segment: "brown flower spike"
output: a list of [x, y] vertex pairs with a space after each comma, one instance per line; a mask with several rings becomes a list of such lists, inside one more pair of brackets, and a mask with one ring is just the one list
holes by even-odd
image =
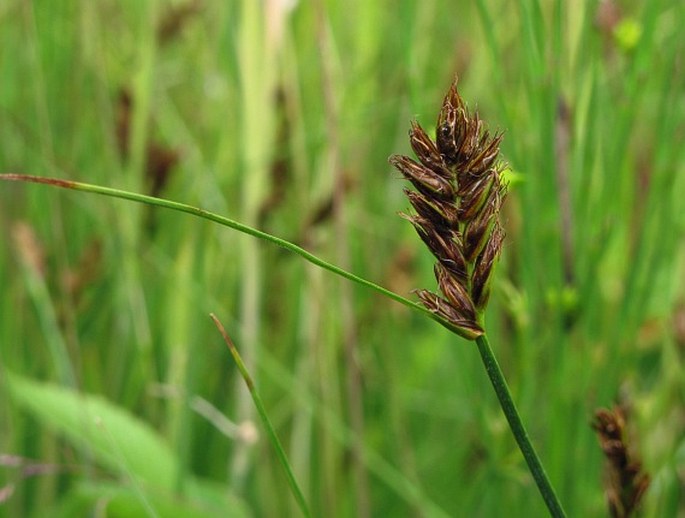
[[642, 464], [629, 452], [625, 430], [626, 426], [626, 416], [621, 406], [616, 406], [612, 410], [604, 409], [598, 409], [595, 414], [592, 426], [597, 433], [599, 441], [607, 462], [607, 472], [606, 495], [610, 513], [613, 518], [626, 518], [633, 515], [650, 483], [650, 477], [642, 468]]
[[501, 250], [504, 234], [497, 218], [507, 189], [500, 178], [504, 166], [497, 160], [502, 134], [490, 135], [476, 113], [471, 115], [458, 92], [455, 80], [444, 100], [437, 122], [435, 143], [417, 123], [413, 121], [410, 133], [410, 143], [418, 162], [406, 156], [392, 155], [389, 160], [414, 187], [415, 191], [404, 190], [416, 214], [403, 216], [412, 223], [418, 234], [438, 261], [435, 267], [435, 274], [442, 296], [426, 290], [417, 290], [418, 297], [427, 309], [441, 318], [447, 327], [471, 341], [483, 334], [482, 315], [488, 301], [493, 268]]

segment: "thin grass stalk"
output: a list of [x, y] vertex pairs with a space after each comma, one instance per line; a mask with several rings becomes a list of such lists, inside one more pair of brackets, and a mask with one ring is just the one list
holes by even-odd
[[[32, 2], [22, 5], [21, 12], [23, 25], [26, 29], [24, 44], [29, 48], [31, 81], [25, 84], [32, 91], [35, 114], [39, 136], [38, 141], [38, 148], [46, 164], [56, 163], [53, 129], [49, 101], [50, 84], [46, 79], [47, 73], [41, 54], [42, 39], [44, 35], [38, 29], [36, 5]], [[57, 257], [62, 265], [66, 264], [66, 231], [61, 208], [57, 201], [57, 211], [52, 207], [46, 211], [52, 215], [49, 222], [52, 232], [59, 237], [56, 241], [58, 253]], [[59, 333], [55, 336], [47, 335], [53, 359], [58, 356], [66, 355], [59, 361], [65, 363], [60, 376], [71, 376], [67, 371], [73, 368], [65, 364], [70, 360], [67, 356], [68, 345], [63, 334]], [[34, 494], [38, 501], [54, 501], [59, 493], [57, 479], [52, 477], [42, 477], [36, 484], [37, 488]], [[59, 440], [55, 438], [48, 438], [39, 450], [44, 462], [58, 462]], [[53, 318], [47, 317], [47, 313], [42, 312], [44, 324]], [[36, 290], [34, 285], [34, 297], [45, 288]], [[44, 309], [50, 307], [49, 312], [53, 314], [54, 308], [45, 304]], [[43, 294], [49, 297], [49, 293]]]
[[[157, 1], [152, 1], [140, 6], [141, 14], [139, 21], [137, 67], [133, 80], [134, 97], [136, 101], [134, 106], [128, 145], [130, 150], [130, 156], [125, 168], [124, 183], [129, 190], [142, 191], [144, 172], [146, 138], [150, 122], [150, 108], [154, 85], [154, 73], [157, 50], [157, 43], [154, 37], [154, 32], [147, 29], [153, 26], [157, 11]], [[117, 223], [120, 227], [118, 234], [122, 246], [127, 253], [123, 254], [122, 268], [125, 278], [120, 288], [130, 315], [123, 315], [132, 322], [135, 339], [136, 360], [141, 362], [143, 371], [151, 371], [152, 351], [152, 337], [146, 297], [142, 289], [140, 263], [133, 259], [139, 252], [141, 230], [142, 211], [137, 209], [123, 212], [117, 219]], [[122, 371], [126, 372], [130, 365], [122, 365]], [[121, 388], [128, 390], [134, 388], [130, 385]]]
[[[322, 405], [339, 415], [345, 415], [343, 390], [344, 382], [341, 378], [339, 364], [341, 355], [338, 347], [321, 347], [339, 334], [328, 334], [328, 329], [337, 325], [338, 314], [329, 307], [319, 307], [313, 313], [315, 320], [310, 323], [307, 335], [307, 353], [311, 358], [312, 388], [317, 393]], [[319, 446], [315, 457], [314, 468], [318, 482], [313, 486], [317, 488], [316, 494], [319, 513], [325, 516], [334, 515], [339, 506], [340, 498], [340, 488], [345, 486], [344, 450], [336, 440], [331, 431], [322, 427], [315, 427], [314, 436]], [[305, 297], [309, 298], [306, 308], [311, 311], [311, 302], [320, 304], [331, 291], [331, 283], [320, 270], [309, 265], [306, 269], [307, 283]]]
[[210, 314], [211, 318], [220, 332], [231, 353], [232, 356], [238, 368], [265, 428], [270, 441], [275, 450], [279, 460], [284, 470], [288, 483], [302, 513], [306, 518], [311, 516], [307, 503], [294, 475], [286, 454], [269, 418], [261, 398], [256, 390], [254, 382], [232, 340], [219, 320], [214, 314]]
[[[306, 142], [309, 137], [307, 130], [305, 110], [299, 84], [299, 75], [301, 67], [293, 48], [292, 33], [288, 30], [284, 32], [281, 60], [282, 67], [279, 79], [284, 92], [283, 114], [290, 130], [287, 151], [291, 169], [294, 207], [305, 207], [309, 202], [309, 165], [307, 161], [308, 153]], [[315, 354], [320, 344], [317, 334], [321, 329], [321, 306], [313, 282], [317, 268], [310, 264], [306, 264], [294, 285], [300, 287], [301, 292], [298, 296], [301, 303], [297, 312], [298, 330], [297, 346], [292, 350], [297, 359], [294, 363], [294, 371], [301, 386], [313, 387]], [[311, 467], [314, 456], [310, 446], [314, 440], [315, 426], [313, 405], [309, 402], [299, 403], [295, 405], [298, 410], [292, 416], [289, 451], [291, 462], [295, 471], [301, 474], [299, 478], [300, 486], [305, 494], [311, 494], [311, 488], [319, 476]], [[311, 505], [316, 509], [318, 502], [311, 501]]]
[[[138, 374], [142, 372], [153, 372], [153, 357], [152, 336], [147, 295], [142, 288], [141, 280], [144, 276], [140, 263], [136, 259], [145, 243], [141, 240], [142, 222], [142, 212], [138, 206], [117, 215], [114, 221], [114, 230], [108, 234], [113, 239], [115, 248], [122, 251], [121, 260], [116, 262], [116, 268], [121, 272], [120, 281], [115, 286], [113, 298], [122, 310], [114, 312], [115, 325], [131, 335], [125, 347], [113, 354], [108, 362], [110, 391], [120, 395], [122, 400], [130, 403], [138, 398], [144, 381]], [[136, 44], [131, 74], [129, 79], [133, 97], [136, 101], [131, 109], [130, 128], [123, 143], [128, 150], [122, 164], [115, 157], [104, 174], [117, 174], [127, 189], [137, 191], [143, 189], [144, 177], [144, 153], [150, 120], [150, 109], [154, 86], [156, 57], [156, 41], [148, 29], [153, 25], [157, 10], [157, 1], [138, 5], [134, 8], [136, 24], [134, 30]], [[109, 133], [114, 120], [102, 116], [101, 121], [104, 132]], [[83, 58], [98, 61], [98, 58]]]
[[[262, 202], [267, 178], [267, 160], [271, 139], [270, 109], [263, 109], [270, 104], [273, 64], [269, 62], [264, 27], [264, 10], [261, 3], [245, 0], [241, 4], [241, 13], [238, 46], [238, 57], [241, 93], [241, 143], [240, 148], [242, 164], [247, 173], [241, 180], [241, 218], [247, 225], [256, 226], [259, 208]], [[240, 306], [241, 334], [244, 347], [244, 355], [248, 364], [253, 364], [258, 360], [259, 350], [261, 290], [263, 282], [262, 253], [255, 241], [241, 238], [239, 248], [242, 275], [240, 281]], [[249, 467], [249, 445], [241, 442], [236, 442], [229, 468], [232, 487], [242, 489]], [[242, 387], [236, 387], [236, 419], [249, 421], [254, 413], [248, 395]]]
[[181, 243], [174, 266], [173, 276], [175, 280], [172, 288], [171, 285], [167, 294], [168, 305], [165, 313], [168, 317], [168, 322], [163, 331], [167, 335], [164, 341], [168, 349], [168, 362], [165, 383], [172, 387], [183, 387], [184, 396], [170, 399], [167, 412], [167, 421], [171, 438], [170, 442], [176, 449], [179, 460], [179, 470], [175, 482], [176, 492], [183, 493], [190, 469], [191, 431], [192, 414], [185, 395], [195, 393], [193, 372], [197, 363], [197, 355], [191, 354], [189, 344], [193, 343], [191, 333], [188, 303], [192, 298], [188, 296], [191, 289], [191, 283], [197, 268], [197, 255], [201, 249], [197, 244], [197, 237], [192, 235]]
[[47, 285], [35, 258], [31, 256], [30, 248], [36, 246], [32, 241], [36, 239], [28, 225], [18, 223], [13, 230], [14, 244], [20, 258], [25, 284], [28, 290], [28, 294], [36, 308], [40, 327], [45, 337], [50, 357], [57, 377], [64, 386], [71, 388], [77, 388], [77, 379], [70, 358], [67, 345], [60, 327], [56, 310]]
[[[318, 272], [310, 271], [311, 289], [318, 294], [314, 300], [328, 299], [335, 310], [323, 310], [316, 331], [318, 336], [308, 343], [311, 349], [317, 389], [324, 405], [340, 415], [347, 415], [353, 430], [358, 427], [353, 409], [356, 397], [350, 394], [350, 381], [357, 366], [349, 364], [348, 341], [352, 328], [350, 304], [343, 283], [329, 281]], [[347, 230], [344, 223], [344, 207], [342, 203], [344, 188], [341, 182], [338, 117], [339, 99], [334, 87], [337, 58], [333, 51], [331, 21], [326, 10], [325, 2], [319, 0], [312, 3], [315, 28], [314, 36], [321, 64], [322, 115], [326, 142], [315, 170], [316, 177], [328, 179], [319, 184], [319, 188], [331, 202], [331, 223], [334, 230], [335, 240], [331, 244], [332, 252], [341, 268], [346, 268], [349, 263], [349, 255], [347, 251]], [[346, 452], [328, 430], [322, 428], [317, 430], [321, 453], [316, 468], [320, 474], [319, 500], [322, 514], [328, 516], [335, 515], [344, 500], [356, 501], [356, 488], [352, 485], [359, 468], [358, 452], [354, 441], [350, 450], [350, 468], [346, 469]], [[320, 343], [332, 340], [332, 346], [321, 348]], [[327, 335], [326, 329], [334, 328], [336, 333]], [[360, 516], [364, 516], [364, 509], [359, 509]], [[345, 368], [338, 366], [342, 359]]]
[[558, 498], [524, 426], [517, 408], [509, 390], [508, 385], [489, 343], [488, 337], [484, 334], [478, 337], [476, 341], [484, 366], [515, 439], [524, 457], [537, 486], [552, 517], [559, 518], [566, 516]]
[[385, 288], [334, 265], [309, 252], [303, 248], [286, 240], [241, 223], [237, 221], [206, 210], [179, 202], [113, 188], [68, 180], [12, 173], [0, 174], [0, 180], [29, 182], [49, 185], [56, 187], [102, 195], [165, 208], [179, 212], [184, 212], [274, 244], [300, 256], [309, 262], [330, 272], [373, 290], [411, 309], [419, 312], [446, 326], [450, 325], [438, 315], [433, 314], [422, 306]]
[[[333, 65], [335, 60], [330, 39], [329, 23], [324, 2], [319, 0], [315, 4], [317, 23], [317, 42], [322, 60], [322, 87], [324, 99], [324, 111], [326, 123], [328, 162], [334, 180], [333, 193], [333, 213], [336, 237], [335, 241], [337, 262], [342, 268], [350, 269], [350, 258], [347, 219], [344, 201], [345, 191], [344, 185], [345, 181], [340, 159], [339, 110], [340, 99], [335, 87], [338, 82]], [[345, 362], [344, 376], [347, 408], [352, 428], [359, 439], [354, 444], [352, 451], [352, 483], [355, 500], [355, 512], [359, 518], [366, 518], [371, 516], [367, 473], [361, 457], [360, 442], [364, 435], [365, 423], [363, 406], [362, 375], [357, 357], [357, 347], [358, 327], [353, 308], [353, 297], [350, 284], [339, 282], [340, 317], [342, 325], [342, 344]]]

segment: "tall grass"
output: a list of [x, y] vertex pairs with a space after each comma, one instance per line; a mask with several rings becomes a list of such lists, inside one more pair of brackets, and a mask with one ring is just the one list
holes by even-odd
[[[373, 1], [297, 3], [292, 10], [279, 11], [278, 2], [205, 2], [167, 39], [158, 38], [158, 28], [182, 2], [8, 2], [0, 10], [0, 171], [52, 176], [147, 192], [146, 155], [150, 141], [181, 154], [161, 196], [209, 209], [267, 230], [406, 297], [413, 288], [432, 286], [431, 258], [396, 212], [407, 209], [401, 182], [387, 164], [388, 155], [408, 152], [406, 134], [412, 117], [431, 128], [444, 92], [458, 72], [462, 96], [493, 126], [506, 131], [501, 150], [512, 168], [503, 224], [507, 235], [487, 318], [487, 330], [530, 434], [570, 516], [604, 516], [603, 455], [589, 424], [595, 409], [619, 399], [629, 405], [635, 448], [653, 479], [643, 508], [647, 517], [682, 514], [683, 400], [683, 304], [685, 300], [684, 213], [680, 199], [685, 189], [683, 61], [685, 6], [665, 1], [623, 3], [620, 17], [599, 19], [596, 3], [523, 2]], [[273, 451], [263, 438], [251, 443], [254, 415], [233, 364], [207, 314], [216, 313], [240, 347], [314, 516], [388, 515], [527, 516], [546, 513], [482, 370], [476, 347], [395, 302], [340, 280], [277, 248], [185, 215], [135, 206], [124, 201], [10, 183], [0, 185], [0, 225], [5, 237], [0, 258], [0, 452], [24, 459], [2, 457], [0, 513], [12, 516], [80, 513], [107, 505], [111, 515], [279, 516], [298, 511]], [[124, 87], [133, 94], [128, 159], [117, 150], [118, 92]], [[211, 404], [209, 412], [196, 412], [198, 399]], [[283, 24], [281, 37], [274, 37], [273, 22]]]

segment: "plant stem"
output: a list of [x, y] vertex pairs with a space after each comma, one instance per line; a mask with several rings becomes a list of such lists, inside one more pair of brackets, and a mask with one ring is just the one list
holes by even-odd
[[278, 459], [284, 470], [288, 483], [302, 513], [307, 518], [311, 517], [311, 513], [309, 509], [303, 494], [296, 480], [291, 467], [281, 443], [269, 418], [261, 398], [256, 390], [254, 382], [232, 340], [225, 330], [222, 324], [214, 314], [210, 312], [210, 317], [218, 329], [227, 345], [252, 398], [259, 415], [266, 430], [270, 441], [276, 452]]
[[103, 195], [149, 205], [158, 206], [175, 211], [187, 213], [219, 224], [274, 244], [299, 255], [309, 262], [340, 276], [371, 289], [389, 298], [423, 314], [444, 325], [450, 326], [445, 320], [427, 310], [421, 305], [330, 263], [300, 247], [286, 240], [259, 230], [251, 226], [206, 210], [175, 201], [104, 186], [54, 178], [12, 173], [0, 174], [0, 181], [14, 181], [29, 182], [49, 185], [55, 187]]
[[529, 438], [513, 399], [501, 369], [493, 353], [486, 335], [482, 335], [475, 339], [484, 365], [515, 439], [529, 467], [530, 471], [549, 510], [551, 516], [555, 518], [561, 518], [566, 516], [539, 458]]

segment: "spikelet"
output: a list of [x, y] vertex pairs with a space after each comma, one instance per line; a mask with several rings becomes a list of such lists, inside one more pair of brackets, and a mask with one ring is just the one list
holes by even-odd
[[477, 114], [470, 114], [458, 92], [456, 79], [444, 99], [437, 123], [435, 142], [431, 139], [418, 123], [413, 122], [409, 133], [411, 146], [418, 160], [399, 155], [390, 156], [389, 161], [416, 190], [404, 190], [416, 214], [402, 216], [411, 222], [420, 237], [438, 261], [434, 270], [441, 295], [425, 290], [417, 290], [418, 297], [428, 310], [441, 317], [446, 326], [465, 338], [473, 340], [483, 334], [482, 316], [489, 297], [492, 272], [501, 250], [504, 234], [498, 220], [499, 213], [506, 191], [501, 178], [503, 166], [498, 159], [502, 134], [492, 135], [485, 129]]
[[627, 518], [633, 515], [650, 483], [650, 476], [643, 471], [641, 463], [629, 452], [625, 430], [626, 424], [625, 412], [619, 405], [611, 409], [598, 409], [595, 414], [592, 426], [597, 433], [600, 444], [606, 458], [607, 466], [606, 496], [610, 513], [613, 518]]

